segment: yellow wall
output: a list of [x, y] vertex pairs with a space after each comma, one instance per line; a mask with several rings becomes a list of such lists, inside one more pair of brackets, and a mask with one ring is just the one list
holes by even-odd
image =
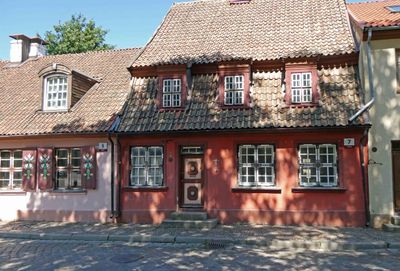
[[[393, 190], [391, 148], [391, 140], [400, 140], [400, 95], [396, 93], [397, 84], [396, 73], [396, 48], [400, 48], [400, 39], [392, 39], [390, 40], [379, 40], [371, 42], [373, 71], [373, 81], [375, 92], [375, 103], [369, 112], [372, 124], [369, 140], [369, 153], [370, 157], [369, 170], [369, 178], [370, 208], [373, 221], [378, 227], [382, 218], [387, 221], [394, 211], [393, 206]], [[365, 42], [361, 45], [360, 52], [360, 61], [361, 79], [366, 95], [366, 102], [369, 101], [368, 67], [367, 62], [367, 43]], [[372, 147], [378, 148], [376, 152], [373, 152]]]

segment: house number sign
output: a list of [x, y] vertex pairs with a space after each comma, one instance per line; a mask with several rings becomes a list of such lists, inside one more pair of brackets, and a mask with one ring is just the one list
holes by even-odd
[[344, 141], [344, 146], [350, 148], [354, 147], [355, 145], [355, 139], [353, 138], [345, 138]]

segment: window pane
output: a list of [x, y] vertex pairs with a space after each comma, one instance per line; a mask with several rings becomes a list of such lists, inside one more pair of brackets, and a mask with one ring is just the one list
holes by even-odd
[[233, 90], [234, 88], [234, 77], [232, 76], [226, 76], [225, 79], [225, 90]]
[[237, 90], [241, 89], [240, 90], [244, 89], [244, 77], [242, 76], [235, 76], [235, 89]]
[[56, 184], [57, 188], [61, 188], [64, 189], [68, 188], [68, 173], [67, 171], [63, 171], [57, 170], [56, 175]]
[[131, 158], [133, 167], [134, 166], [144, 166], [146, 161], [146, 149], [142, 147], [133, 147], [132, 150], [132, 156]]
[[300, 169], [300, 174], [301, 184], [306, 186], [315, 185], [317, 184], [317, 168], [315, 167], [310, 167], [302, 166]]
[[148, 151], [149, 153], [149, 162], [150, 166], [158, 166], [163, 164], [163, 160], [162, 149], [161, 147], [150, 147]]
[[146, 171], [144, 167], [135, 167], [132, 169], [131, 176], [131, 185], [135, 186], [140, 185], [146, 185]]
[[81, 154], [80, 149], [72, 149], [71, 154], [71, 166], [74, 167], [80, 167], [81, 165]]
[[5, 189], [9, 188], [10, 180], [10, 173], [8, 172], [0, 172], [0, 187], [1, 189]]
[[81, 178], [81, 174], [80, 170], [73, 170], [71, 173], [71, 185], [70, 183], [71, 188], [80, 188], [82, 187]]
[[52, 77], [47, 79], [46, 90], [45, 89], [46, 92], [44, 96], [47, 100], [48, 101], [44, 101], [48, 108], [51, 109], [66, 109], [67, 101], [66, 103], [67, 95], [67, 80], [66, 76], [55, 76], [57, 77]]
[[21, 168], [22, 166], [22, 151], [14, 151], [13, 154], [13, 165], [14, 163], [13, 167], [16, 168]]
[[7, 151], [3, 151], [1, 152], [0, 153], [0, 167], [5, 168], [9, 168], [10, 166], [11, 156], [11, 152]]
[[21, 171], [17, 171], [13, 173], [13, 189], [18, 189], [22, 188], [22, 173]]
[[316, 163], [317, 153], [316, 146], [314, 145], [301, 145], [300, 148], [300, 163], [305, 164], [311, 164]]
[[173, 80], [169, 80], [169, 79], [167, 80], [163, 80], [163, 92], [167, 93], [170, 92], [171, 92], [171, 81]]
[[302, 86], [305, 87], [311, 87], [311, 73], [304, 73], [302, 74], [303, 78], [303, 82]]

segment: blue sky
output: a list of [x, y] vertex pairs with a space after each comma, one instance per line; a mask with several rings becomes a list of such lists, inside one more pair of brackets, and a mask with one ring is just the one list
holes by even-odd
[[[144, 45], [152, 35], [164, 17], [168, 10], [174, 2], [183, 2], [183, 0], [63, 0], [0, 0], [0, 9], [3, 13], [0, 17], [0, 59], [9, 59], [9, 34], [24, 34], [28, 36], [33, 36], [37, 33], [42, 34], [48, 30], [52, 30], [52, 26], [58, 23], [70, 19], [71, 15], [81, 13], [89, 19], [94, 19], [97, 25], [109, 30], [106, 42], [118, 46], [116, 48], [139, 47]], [[348, 2], [355, 2], [354, 0]]]

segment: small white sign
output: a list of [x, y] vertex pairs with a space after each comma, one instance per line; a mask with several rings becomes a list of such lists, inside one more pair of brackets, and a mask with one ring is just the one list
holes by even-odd
[[97, 151], [103, 152], [107, 151], [108, 147], [108, 143], [98, 143], [97, 146]]
[[354, 147], [355, 145], [355, 139], [353, 138], [345, 138], [344, 141], [344, 146], [347, 147]]

